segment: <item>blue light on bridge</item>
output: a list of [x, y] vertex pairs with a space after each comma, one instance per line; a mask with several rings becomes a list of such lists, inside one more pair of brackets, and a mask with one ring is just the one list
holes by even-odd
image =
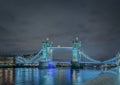
[[[81, 43], [78, 39], [77, 37], [73, 42], [72, 41], [73, 45], [72, 47], [61, 47], [60, 45], [57, 47], [53, 47], [53, 43], [47, 39], [46, 41], [42, 42], [42, 49], [35, 55], [29, 60], [28, 60], [23, 57], [17, 56], [16, 59], [16, 63], [39, 63], [41, 61], [49, 62], [49, 60], [52, 61], [52, 57], [51, 59], [49, 58], [53, 56], [52, 55], [53, 51], [59, 49], [60, 51], [60, 49], [64, 50], [62, 49], [67, 50], [72, 50], [72, 61], [75, 62], [73, 61], [78, 62], [83, 62], [85, 63], [86, 61], [85, 60], [83, 61], [82, 60], [81, 58], [83, 57], [84, 58], [90, 61], [89, 63], [107, 63], [114, 64], [112, 63], [116, 64], [117, 61], [119, 64], [120, 60], [120, 53], [117, 54], [119, 55], [117, 55], [113, 58], [105, 61], [103, 62], [102, 62], [98, 60], [96, 60], [91, 57], [87, 55], [83, 52], [82, 52], [80, 48], [81, 48]], [[53, 66], [55, 64], [49, 63], [49, 66]], [[88, 63], [88, 61], [87, 62]]]
[[48, 62], [48, 67], [50, 68], [54, 68], [55, 66], [54, 62]]

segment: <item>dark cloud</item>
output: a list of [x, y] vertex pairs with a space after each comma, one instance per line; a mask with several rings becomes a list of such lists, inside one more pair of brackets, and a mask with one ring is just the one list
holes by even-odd
[[3, 23], [14, 22], [15, 20], [15, 16], [10, 12], [12, 11], [2, 10], [4, 9], [0, 10], [0, 22]]
[[9, 30], [5, 28], [2, 26], [0, 26], [0, 30], [1, 34], [5, 34], [9, 33]]
[[50, 39], [54, 42], [54, 46], [56, 46], [59, 44], [63, 46], [72, 46], [72, 40], [76, 37], [74, 36], [79, 36], [80, 39], [82, 43], [82, 50], [89, 55], [95, 58], [104, 58], [112, 57], [116, 52], [120, 50], [120, 45], [119, 47], [120, 39], [119, 41], [120, 33], [120, 2], [119, 0], [73, 0], [75, 1], [69, 0], [59, 0], [61, 1], [50, 0], [46, 1], [42, 0], [11, 0], [1, 0], [0, 3], [0, 51], [4, 50], [7, 53], [17, 53], [21, 54], [26, 53], [30, 53], [37, 52], [41, 47], [41, 42], [47, 38], [45, 37], [50, 37]]

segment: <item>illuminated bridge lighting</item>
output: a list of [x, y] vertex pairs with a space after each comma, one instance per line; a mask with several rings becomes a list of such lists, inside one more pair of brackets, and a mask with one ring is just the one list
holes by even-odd
[[[43, 49], [39, 50], [39, 52], [30, 59], [28, 60], [25, 58], [20, 56], [16, 57], [16, 63], [23, 63], [25, 64], [30, 63], [34, 64], [35, 63], [39, 63], [41, 60], [41, 62], [43, 61], [47, 62], [52, 61], [52, 55], [55, 49], [56, 50], [71, 50], [72, 52], [72, 59], [71, 61], [73, 62], [82, 63], [86, 63], [93, 64], [91, 63], [102, 64], [109, 64], [116, 65], [116, 62], [118, 62], [119, 64], [120, 60], [120, 53], [119, 53], [114, 57], [105, 61], [102, 62], [98, 60], [96, 60], [84, 53], [84, 51], [81, 51], [81, 42], [77, 39], [73, 40], [73, 46], [69, 47], [62, 46], [58, 45], [57, 47], [53, 47], [53, 42], [52, 42], [47, 39], [47, 40], [42, 42], [42, 48]], [[51, 63], [50, 65], [52, 65]], [[119, 70], [120, 72], [120, 69]]]

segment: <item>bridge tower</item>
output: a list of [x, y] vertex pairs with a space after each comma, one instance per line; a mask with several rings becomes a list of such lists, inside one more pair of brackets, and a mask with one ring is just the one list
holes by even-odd
[[46, 40], [42, 42], [42, 55], [41, 60], [43, 61], [47, 61], [48, 59], [48, 55], [49, 57], [51, 53], [51, 49], [47, 48], [49, 47], [52, 47], [53, 44], [50, 40], [49, 42], [49, 38], [46, 38]]
[[78, 62], [79, 51], [81, 46], [81, 42], [77, 39], [79, 38], [77, 36], [75, 40], [73, 40], [72, 52], [73, 56], [72, 62], [73, 61], [74, 62]]
[[72, 62], [71, 63], [72, 67], [79, 67], [78, 56], [79, 58], [79, 51], [81, 46], [81, 42], [77, 39], [79, 38], [77, 36], [75, 40], [73, 40], [72, 44], [73, 42], [72, 51]]
[[51, 51], [53, 50], [48, 47], [52, 47], [53, 43], [54, 42], [49, 41], [49, 38], [46, 38], [46, 40], [42, 42], [42, 54], [39, 65], [40, 67], [44, 67], [48, 66], [49, 58], [48, 60], [49, 55], [50, 57], [52, 53]]

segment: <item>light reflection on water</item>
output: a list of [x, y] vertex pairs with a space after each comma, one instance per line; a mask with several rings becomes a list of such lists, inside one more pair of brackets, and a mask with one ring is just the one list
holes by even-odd
[[101, 71], [97, 70], [73, 70], [69, 68], [60, 68], [50, 69], [46, 69], [30, 68], [14, 68], [16, 69], [11, 68], [7, 69], [9, 68], [3, 68], [5, 69], [0, 69], [0, 85], [79, 85], [84, 82], [86, 82], [86, 81], [95, 77], [101, 73]]

